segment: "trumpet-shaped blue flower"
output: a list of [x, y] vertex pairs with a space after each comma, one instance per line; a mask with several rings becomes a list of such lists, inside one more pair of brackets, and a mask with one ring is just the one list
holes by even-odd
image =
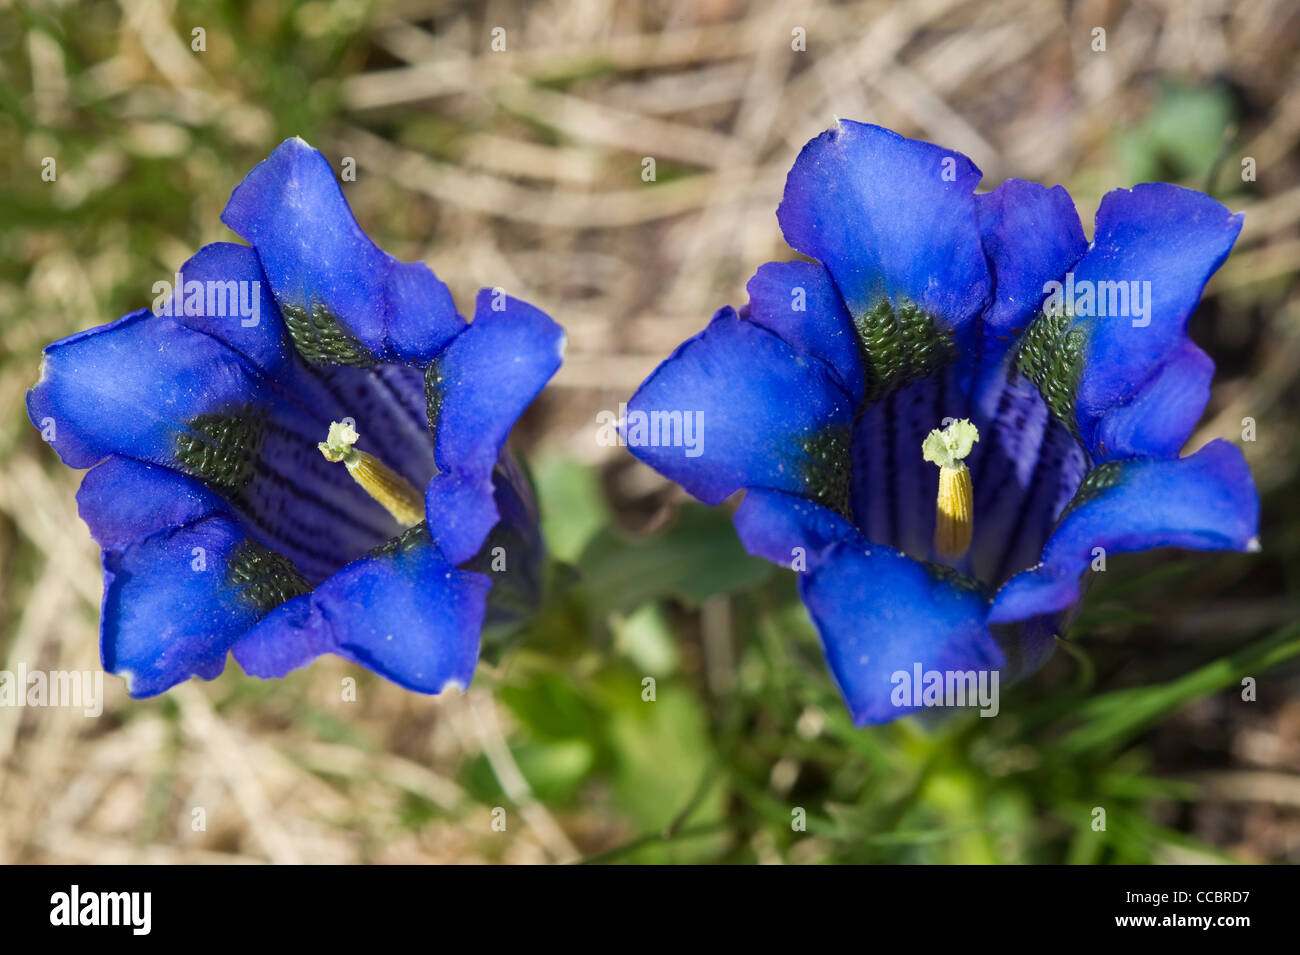
[[[1240, 231], [1241, 219], [1204, 194], [1161, 183], [1116, 190], [1103, 198], [1090, 244], [1067, 192], [1016, 179], [977, 196], [981, 174], [965, 156], [870, 125], [843, 122], [806, 145], [789, 174], [777, 219], [790, 246], [814, 260], [763, 264], [748, 284], [749, 303], [738, 312], [728, 307], [658, 367], [629, 402], [629, 418], [659, 423], [632, 453], [709, 505], [745, 488], [734, 522], [747, 550], [799, 572], [799, 591], [819, 632], [830, 668], [857, 724], [886, 722], [922, 703], [898, 675], [994, 670], [1023, 675], [1042, 663], [1079, 600], [1086, 575], [1110, 554], [1171, 546], [1215, 550], [1257, 549], [1258, 499], [1239, 449], [1217, 440], [1185, 458], [1178, 455], [1208, 401], [1213, 362], [1185, 335], [1188, 317]], [[670, 436], [678, 413], [704, 430], [703, 454], [688, 457]]]
[[[563, 331], [541, 311], [493, 290], [480, 291], [473, 323], [459, 316], [447, 288], [425, 265], [398, 262], [377, 248], [357, 226], [325, 157], [299, 139], [285, 141], [234, 190], [222, 220], [251, 245], [217, 243], [201, 248], [148, 309], [49, 345], [39, 382], [28, 394], [29, 415], [68, 466], [89, 469], [78, 496], [80, 512], [102, 549], [104, 583], [100, 648], [105, 668], [126, 678], [133, 697], [153, 696], [192, 676], [215, 678], [230, 652], [251, 675], [276, 678], [330, 651], [425, 694], [470, 683], [490, 589], [507, 574], [527, 592], [535, 580], [541, 545], [531, 490], [503, 445], [514, 422], [560, 366]], [[330, 458], [321, 444], [339, 432], [348, 438]]]

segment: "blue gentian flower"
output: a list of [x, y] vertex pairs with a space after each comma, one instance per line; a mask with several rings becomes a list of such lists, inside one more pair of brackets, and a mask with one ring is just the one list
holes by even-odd
[[[1040, 665], [1074, 612], [1086, 578], [1108, 555], [1171, 546], [1213, 550], [1257, 550], [1258, 498], [1239, 449], [1219, 440], [1184, 458], [1178, 454], [1207, 404], [1213, 363], [1185, 334], [1188, 317], [1240, 231], [1241, 219], [1204, 194], [1162, 183], [1117, 190], [1103, 198], [1090, 244], [1067, 192], [1016, 179], [976, 196], [980, 171], [962, 155], [873, 126], [843, 121], [805, 146], [789, 174], [777, 219], [790, 246], [814, 260], [764, 264], [748, 283], [749, 303], [738, 312], [726, 307], [647, 378], [627, 407], [643, 438], [627, 442], [635, 455], [709, 505], [745, 489], [734, 523], [748, 551], [799, 572], [799, 591], [818, 630], [830, 668], [857, 724], [886, 722], [926, 701], [899, 689], [903, 674], [1027, 673]], [[677, 413], [692, 413], [704, 436], [702, 455], [688, 457], [671, 437]]]
[[481, 290], [472, 324], [459, 316], [447, 287], [423, 264], [400, 263], [377, 248], [357, 226], [326, 158], [298, 138], [284, 142], [234, 190], [222, 221], [251, 244], [215, 243], [201, 248], [182, 268], [172, 295], [164, 288], [153, 306], [48, 346], [40, 381], [28, 394], [29, 415], [68, 466], [89, 469], [78, 496], [80, 513], [102, 549], [104, 580], [100, 650], [106, 670], [125, 677], [133, 697], [151, 697], [192, 676], [215, 678], [230, 652], [249, 674], [276, 678], [330, 651], [412, 690], [429, 693], [470, 683], [491, 588], [511, 571], [525, 596], [535, 581], [541, 546], [532, 491], [504, 446], [513, 423], [560, 366], [563, 331], [540, 311], [497, 290]]

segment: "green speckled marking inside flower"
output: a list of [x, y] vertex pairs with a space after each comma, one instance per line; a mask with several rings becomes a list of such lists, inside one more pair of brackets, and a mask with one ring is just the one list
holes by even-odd
[[247, 539], [237, 547], [231, 557], [228, 573], [229, 584], [241, 590], [241, 596], [264, 612], [268, 612], [289, 599], [310, 592], [311, 586], [286, 556]]
[[912, 381], [924, 379], [956, 358], [956, 347], [950, 336], [939, 327], [932, 317], [911, 302], [903, 302], [896, 307], [886, 298], [853, 320], [863, 361], [866, 386], [864, 399], [868, 404], [873, 403], [889, 392]]
[[945, 564], [923, 561], [922, 564], [934, 579], [947, 583], [953, 587], [989, 598], [991, 594], [990, 590], [976, 578], [962, 573], [952, 567]]
[[1042, 314], [1031, 324], [1021, 341], [1015, 360], [1016, 369], [1034, 383], [1048, 407], [1060, 422], [1078, 439], [1078, 430], [1075, 415], [1075, 400], [1083, 368], [1083, 355], [1087, 333], [1080, 327], [1070, 327], [1074, 317], [1064, 311], [1056, 314]]
[[312, 305], [310, 311], [297, 305], [281, 304], [281, 311], [295, 347], [302, 358], [310, 364], [323, 365], [347, 365], [368, 367], [376, 363], [375, 357], [353, 336], [345, 329], [337, 317], [322, 303], [317, 302]]
[[804, 466], [804, 476], [808, 492], [812, 499], [850, 520], [850, 484], [851, 470], [850, 447], [850, 429], [846, 426], [830, 426], [805, 438], [800, 447], [807, 456]]
[[252, 478], [254, 463], [261, 448], [265, 425], [265, 412], [246, 404], [239, 412], [224, 414], [201, 414], [187, 423], [188, 432], [179, 434], [176, 440], [176, 456], [183, 468], [217, 488], [230, 492], [242, 490]]
[[431, 539], [427, 523], [423, 521], [408, 528], [398, 535], [371, 550], [368, 556], [375, 557], [391, 557], [406, 554], [416, 547], [428, 543]]
[[434, 359], [425, 370], [425, 390], [427, 423], [431, 433], [436, 437], [444, 394], [443, 392], [440, 362]]
[[1061, 513], [1058, 523], [1073, 511], [1094, 499], [1104, 491], [1118, 484], [1122, 477], [1125, 462], [1111, 461], [1100, 465], [1090, 471], [1084, 478], [1073, 496]]

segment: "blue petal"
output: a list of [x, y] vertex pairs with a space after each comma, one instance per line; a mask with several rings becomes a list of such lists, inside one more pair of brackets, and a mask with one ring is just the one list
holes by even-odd
[[864, 386], [859, 347], [851, 318], [829, 273], [821, 264], [798, 261], [764, 264], [746, 285], [750, 300], [745, 317], [775, 333], [795, 350], [821, 359], [829, 365], [855, 404], [861, 401]]
[[1081, 597], [1079, 580], [1094, 558], [1093, 548], [1102, 547], [1108, 560], [1116, 554], [1165, 547], [1181, 547], [1205, 550], [1249, 550], [1257, 548], [1259, 501], [1247, 464], [1237, 447], [1217, 439], [1189, 457], [1172, 460], [1149, 459], [1109, 463], [1101, 473], [1110, 479], [1090, 491], [1088, 478], [1083, 488], [1046, 544], [1041, 564], [1012, 578], [997, 594], [990, 621], [1004, 623], [1068, 608]]
[[982, 595], [891, 549], [846, 541], [835, 546], [821, 563], [800, 578], [801, 593], [820, 634], [827, 661], [857, 726], [887, 722], [915, 709], [910, 696], [897, 703], [892, 696], [895, 686], [894, 675], [902, 670], [910, 678], [919, 663], [921, 671], [975, 671], [1000, 669], [1005, 659], [985, 624], [988, 602]]
[[252, 541], [233, 518], [228, 505], [200, 483], [167, 468], [114, 455], [87, 473], [77, 497], [80, 511], [103, 550], [104, 592], [101, 620], [101, 650], [105, 668], [126, 678], [133, 697], [152, 696], [194, 675], [210, 680], [222, 671], [227, 650], [277, 602], [305, 591], [308, 583], [285, 560]]
[[925, 142], [906, 139], [884, 128], [842, 120], [838, 125], [805, 145], [788, 176], [778, 218], [787, 242], [795, 249], [826, 264], [852, 314], [861, 315], [887, 296], [896, 306], [908, 299], [955, 331], [976, 316], [992, 289], [977, 224], [973, 193], [982, 173], [963, 155]]
[[486, 597], [492, 583], [485, 576], [456, 569], [441, 558], [431, 545], [392, 557], [359, 561], [333, 577], [316, 594], [317, 605], [326, 616], [332, 618], [340, 654], [409, 689], [424, 693], [440, 693], [451, 683], [463, 689], [469, 686], [477, 661]]
[[1060, 280], [1088, 246], [1071, 196], [1060, 186], [1051, 187], [1011, 178], [989, 193], [977, 195], [975, 199], [984, 248], [992, 268], [996, 293], [982, 319], [985, 355], [1003, 352], [1038, 314], [1046, 293], [1045, 284]]
[[437, 394], [436, 456], [439, 467], [490, 472], [514, 423], [560, 367], [565, 343], [564, 330], [536, 307], [486, 288], [478, 294], [475, 321], [436, 359], [436, 373], [430, 377]]
[[490, 474], [486, 479], [474, 472], [449, 471], [440, 473], [429, 482], [425, 494], [426, 518], [439, 548], [449, 561], [459, 565], [474, 557], [500, 518]]
[[157, 317], [142, 309], [110, 324], [76, 334], [46, 347], [40, 381], [27, 394], [29, 416], [38, 429], [47, 418], [54, 422], [55, 438], [50, 442], [65, 464], [75, 468], [88, 468], [114, 451], [171, 465], [179, 423], [198, 415], [241, 405], [252, 388], [247, 369], [239, 356], [214, 338], [182, 327], [172, 318]]
[[355, 662], [408, 689], [424, 693], [439, 693], [450, 685], [468, 687], [475, 668], [489, 579], [480, 574], [458, 570], [444, 559], [423, 529], [410, 531], [398, 544], [348, 565], [310, 593], [281, 604], [233, 646], [233, 654], [245, 671], [258, 677], [280, 677], [328, 650]]
[[[293, 357], [292, 345], [255, 251], [251, 247], [227, 243], [215, 243], [204, 246], [182, 266], [176, 293], [155, 302], [154, 314], [171, 316], [180, 324], [216, 338], [244, 358], [263, 375], [274, 378], [288, 373]], [[203, 291], [202, 310], [191, 309], [185, 289], [198, 287]]]
[[[738, 535], [749, 553], [790, 569], [807, 570], [814, 566], [822, 552], [839, 541], [860, 539], [858, 532], [846, 519], [819, 504], [784, 492], [756, 488], [747, 491], [733, 518]], [[802, 548], [802, 555], [795, 551]]]
[[229, 509], [225, 501], [200, 482], [168, 468], [113, 454], [86, 474], [77, 495], [79, 513], [88, 526], [94, 539], [105, 549], [121, 549], [165, 529], [174, 528], [214, 515], [229, 516]]
[[540, 605], [544, 594], [544, 573], [545, 543], [542, 537], [535, 494], [528, 476], [507, 447], [493, 472], [494, 502], [500, 516], [473, 559], [460, 565], [462, 569], [487, 574], [492, 582], [487, 608], [486, 625], [512, 625], [530, 618]]
[[422, 263], [402, 263], [378, 249], [357, 225], [327, 159], [297, 137], [283, 142], [268, 158], [256, 166], [233, 192], [221, 220], [255, 247], [278, 303], [288, 311], [325, 307], [373, 356], [383, 360], [427, 361], [464, 326], [445, 285]]
[[[831, 502], [847, 492], [847, 439], [854, 406], [825, 363], [799, 355], [785, 341], [754, 323], [740, 320], [733, 309], [723, 308], [704, 331], [684, 343], [652, 373], [629, 402], [625, 432], [630, 452], [707, 504], [717, 504], [742, 487], [768, 487]], [[681, 437], [676, 428], [652, 427], [650, 423], [692, 413], [701, 442], [693, 449], [668, 437]]]
[[1209, 400], [1214, 363], [1202, 350], [1189, 340], [1184, 340], [1166, 358], [1131, 400], [1108, 411], [1098, 422], [1095, 437], [1098, 461], [1144, 456], [1176, 457], [1202, 415]]
[[[235, 641], [229, 650], [246, 674], [264, 679], [281, 678], [294, 670], [307, 666], [323, 654], [337, 652], [338, 647], [331, 624], [314, 603], [313, 594], [305, 594], [294, 598], [273, 609]], [[352, 608], [354, 612], [361, 612], [359, 608]]]
[[[1100, 282], [1149, 283], [1149, 312], [1144, 316], [1083, 316], [1075, 324], [1087, 337], [1077, 395], [1076, 418], [1086, 447], [1100, 458], [1094, 430], [1106, 411], [1131, 401], [1160, 362], [1183, 344], [1187, 319], [1198, 302], [1206, 282], [1226, 258], [1240, 230], [1242, 219], [1208, 196], [1169, 184], [1147, 184], [1106, 194], [1099, 208], [1093, 245], [1074, 268], [1075, 286], [1087, 281], [1095, 290]], [[1164, 422], [1154, 423], [1158, 443], [1166, 442], [1169, 429]], [[1170, 409], [1182, 420], [1182, 409]]]
[[1070, 610], [1032, 617], [1009, 624], [990, 624], [990, 630], [1007, 656], [1001, 671], [1001, 684], [1005, 685], [1024, 678], [1036, 672], [1049, 660], [1056, 649], [1058, 637], [1067, 631], [1077, 613], [1077, 607]]
[[224, 517], [211, 517], [174, 529], [161, 531], [122, 550], [106, 549], [103, 554], [104, 582], [101, 629], [101, 652], [105, 669], [125, 678], [132, 697], [153, 696], [194, 675], [210, 680], [222, 672], [227, 652], [234, 641], [260, 618], [264, 610], [229, 578], [229, 568], [236, 549], [246, 545], [246, 536], [238, 526]]
[[430, 481], [426, 494], [426, 512], [432, 534], [450, 563], [459, 564], [475, 555], [497, 518], [492, 474], [512, 426], [560, 367], [565, 341], [564, 330], [539, 309], [486, 288], [479, 293], [475, 320], [436, 360], [428, 372], [429, 404], [439, 473]]

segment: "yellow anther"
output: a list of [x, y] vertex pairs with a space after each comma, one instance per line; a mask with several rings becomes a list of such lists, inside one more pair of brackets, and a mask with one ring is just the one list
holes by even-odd
[[353, 425], [334, 421], [330, 426], [326, 442], [317, 443], [322, 454], [328, 461], [344, 463], [353, 479], [399, 522], [405, 526], [412, 526], [424, 520], [423, 496], [406, 479], [369, 453], [354, 448], [359, 436]]
[[943, 430], [932, 430], [923, 442], [922, 451], [924, 459], [938, 465], [940, 470], [936, 508], [934, 543], [936, 554], [940, 559], [952, 561], [962, 558], [970, 547], [973, 530], [973, 487], [969, 469], [963, 461], [979, 438], [978, 429], [967, 419], [958, 419]]

